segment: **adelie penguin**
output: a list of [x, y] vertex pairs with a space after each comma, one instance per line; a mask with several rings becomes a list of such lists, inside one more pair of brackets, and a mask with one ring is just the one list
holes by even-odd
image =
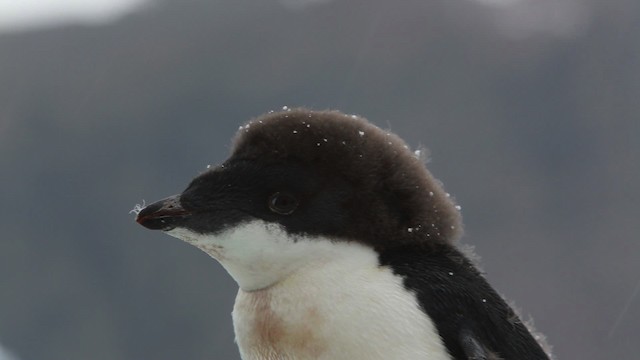
[[237, 343], [243, 360], [292, 359], [363, 360], [451, 360], [472, 359], [537, 360], [550, 358], [524, 324], [455, 244], [461, 233], [461, 218], [457, 207], [418, 157], [396, 135], [383, 131], [362, 118], [331, 111], [293, 110], [265, 114], [242, 126], [235, 137], [231, 156], [224, 163], [197, 176], [182, 193], [151, 204], [138, 212], [137, 221], [146, 228], [161, 230], [199, 248], [221, 263], [238, 284], [239, 289], [232, 314]]

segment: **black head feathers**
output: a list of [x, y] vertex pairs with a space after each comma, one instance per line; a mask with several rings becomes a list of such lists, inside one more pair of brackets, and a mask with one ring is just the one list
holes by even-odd
[[313, 111], [299, 108], [278, 112], [272, 112], [254, 119], [239, 129], [234, 141], [232, 155], [234, 159], [256, 160], [264, 164], [293, 163], [314, 168], [330, 187], [334, 181], [348, 185], [349, 191], [339, 200], [349, 219], [349, 225], [337, 231], [336, 236], [368, 243], [377, 247], [387, 247], [391, 238], [397, 244], [408, 242], [443, 243], [455, 241], [461, 233], [461, 217], [452, 200], [439, 183], [429, 172], [420, 158], [410, 150], [402, 139], [371, 124], [364, 118], [348, 115], [335, 111]]

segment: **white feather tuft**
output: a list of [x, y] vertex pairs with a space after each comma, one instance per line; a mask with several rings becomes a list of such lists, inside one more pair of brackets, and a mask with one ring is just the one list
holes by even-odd
[[143, 204], [136, 204], [133, 209], [129, 211], [130, 214], [133, 213], [136, 215], [138, 215], [146, 206], [145, 200], [143, 198], [142, 203]]

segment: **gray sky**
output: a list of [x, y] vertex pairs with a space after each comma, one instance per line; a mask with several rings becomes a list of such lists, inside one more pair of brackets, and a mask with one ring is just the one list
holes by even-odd
[[0, 0], [0, 32], [23, 30], [72, 22], [83, 22], [96, 23], [108, 21], [118, 17], [140, 6], [149, 0]]

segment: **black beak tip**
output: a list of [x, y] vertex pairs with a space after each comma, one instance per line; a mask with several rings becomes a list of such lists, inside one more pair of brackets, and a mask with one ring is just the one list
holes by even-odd
[[145, 227], [152, 230], [156, 230], [169, 231], [179, 226], [185, 218], [192, 215], [182, 207], [179, 200], [179, 196], [172, 196], [149, 205], [140, 210], [136, 217], [136, 222]]
[[161, 219], [154, 214], [158, 211], [152, 207], [153, 203], [152, 205], [146, 207], [141, 210], [137, 215], [135, 220], [139, 224], [149, 229], [154, 230], [158, 230], [162, 229], [162, 223]]

